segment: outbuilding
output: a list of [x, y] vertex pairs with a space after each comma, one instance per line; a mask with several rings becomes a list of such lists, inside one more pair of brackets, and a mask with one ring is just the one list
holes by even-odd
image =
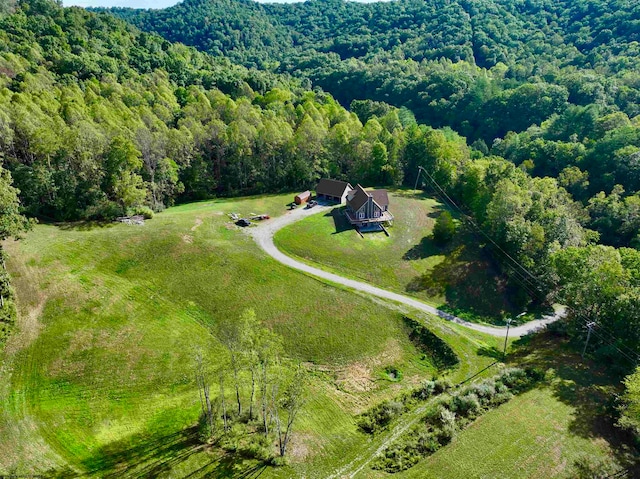
[[344, 204], [348, 193], [354, 188], [348, 183], [343, 181], [323, 178], [321, 179], [316, 188], [317, 199], [333, 203]]
[[311, 192], [308, 190], [299, 194], [294, 197], [294, 202], [299, 205], [308, 202], [311, 198]]

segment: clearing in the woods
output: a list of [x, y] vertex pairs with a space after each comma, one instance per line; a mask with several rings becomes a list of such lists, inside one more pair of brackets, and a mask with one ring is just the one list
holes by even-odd
[[[312, 216], [280, 230], [275, 237], [275, 245], [285, 253], [335, 272], [397, 292], [411, 295], [467, 320], [503, 325], [505, 319], [521, 313], [523, 309], [512, 301], [501, 277], [486, 254], [480, 248], [481, 239], [468, 226], [460, 221], [457, 233], [449, 244], [442, 246], [436, 244], [431, 236], [435, 220], [445, 208], [441, 203], [422, 193], [416, 194], [414, 190], [396, 190], [389, 193], [390, 207], [395, 219], [387, 237], [383, 232], [365, 233], [362, 238], [349, 223], [343, 213], [343, 207], [337, 207], [325, 214]], [[541, 311], [532, 311], [523, 321], [534, 318]]]
[[[453, 349], [461, 362], [449, 372], [438, 372], [429, 355], [412, 343], [400, 311], [379, 301], [324, 283], [283, 266], [266, 255], [227, 217], [227, 213], [283, 215], [291, 196], [283, 195], [195, 203], [168, 209], [143, 226], [74, 224], [39, 225], [20, 242], [7, 244], [20, 311], [17, 331], [0, 354], [0, 474], [46, 473], [53, 476], [128, 477], [327, 477], [339, 470], [356, 471], [359, 477], [383, 477], [366, 466], [377, 444], [386, 444], [410, 414], [373, 439], [356, 428], [355, 415], [425, 379], [445, 373], [456, 383], [475, 375], [493, 375], [501, 365], [495, 361], [502, 341], [433, 317], [413, 315]], [[238, 316], [251, 307], [265, 324], [283, 337], [286, 355], [304, 363], [311, 373], [310, 394], [297, 423], [288, 466], [276, 468], [202, 446], [194, 427], [201, 407], [194, 377], [194, 353], [202, 347], [208, 364], [215, 365], [221, 346], [214, 335], [219, 319]], [[606, 439], [584, 437], [573, 430], [571, 419], [580, 412], [546, 385], [488, 414], [435, 455], [398, 477], [429, 477], [492, 476], [498, 466], [456, 468], [471, 447], [477, 458], [504, 447], [523, 464], [532, 450], [513, 448], [514, 434], [545, 435], [551, 427], [560, 438], [574, 437], [536, 453], [536, 461], [555, 471], [573, 463], [583, 450], [607, 458], [611, 452]], [[394, 205], [397, 220], [388, 248], [394, 256], [420, 246], [432, 219], [414, 213], [413, 236], [400, 245], [402, 209]], [[414, 260], [422, 269], [409, 266], [402, 274], [409, 279], [426, 271], [434, 260], [420, 252]], [[539, 421], [511, 419], [500, 431], [502, 413], [515, 408], [524, 419], [538, 416], [541, 408], [551, 411]], [[416, 212], [436, 208], [435, 202], [397, 194], [393, 202], [419, 202]], [[441, 457], [451, 458], [447, 475], [441, 475]], [[321, 216], [304, 220], [325, 227], [328, 219]], [[400, 381], [386, 372], [390, 367], [402, 373]], [[501, 477], [527, 477], [514, 469]]]

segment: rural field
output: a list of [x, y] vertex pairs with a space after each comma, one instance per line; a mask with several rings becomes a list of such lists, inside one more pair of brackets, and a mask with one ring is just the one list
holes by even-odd
[[[367, 466], [395, 433], [420, 417], [411, 411], [373, 438], [357, 429], [356, 414], [430, 377], [446, 375], [455, 383], [496, 374], [502, 341], [436, 318], [420, 315], [323, 283], [280, 265], [262, 252], [245, 232], [231, 223], [227, 213], [283, 215], [290, 196], [274, 196], [202, 202], [170, 208], [142, 226], [80, 223], [36, 226], [23, 240], [6, 244], [19, 305], [18, 329], [1, 353], [0, 388], [0, 472], [40, 473], [53, 477], [326, 477], [343, 470], [347, 477], [387, 477]], [[201, 410], [194, 376], [196, 351], [202, 351], [211, 372], [218, 366], [222, 347], [215, 334], [220, 319], [239, 316], [248, 308], [254, 309], [260, 321], [283, 338], [286, 357], [304, 364], [310, 375], [308, 398], [296, 423], [288, 466], [272, 467], [202, 444], [195, 427]], [[525, 394], [486, 414], [442, 450], [397, 477], [495, 477], [560, 477], [582, 453], [608, 458], [612, 451], [604, 438], [575, 433], [572, 422], [580, 410], [558, 397], [552, 384]], [[332, 236], [346, 252], [353, 242], [370, 250], [388, 248], [394, 264], [407, 263], [395, 279], [396, 287], [447, 260], [446, 253], [404, 260], [400, 257], [420, 244], [432, 220], [427, 214], [438, 206], [431, 200], [414, 198], [399, 192], [393, 196], [397, 221], [389, 241], [382, 237], [359, 239], [347, 232]], [[460, 362], [452, 369], [438, 370], [430, 355], [411, 341], [402, 314], [410, 314], [450, 347]], [[284, 239], [316, 231], [315, 249], [327, 248], [334, 219], [317, 215], [289, 228]], [[552, 430], [554, 443], [536, 451], [533, 438], [546, 435]], [[412, 228], [399, 206], [411, 204]], [[503, 453], [513, 456], [511, 470], [503, 469]], [[536, 474], [540, 463], [549, 468], [544, 476]], [[402, 373], [400, 378], [387, 375], [390, 367]], [[367, 269], [364, 265], [350, 270], [354, 276]], [[341, 256], [351, 264], [359, 255]], [[514, 361], [528, 360], [526, 355], [514, 356]], [[394, 281], [392, 268], [384, 281]]]
[[[436, 219], [445, 207], [436, 200], [422, 193], [416, 195], [414, 190], [392, 190], [390, 194], [390, 209], [395, 219], [388, 238], [383, 232], [365, 233], [363, 238], [351, 227], [339, 207], [324, 215], [315, 215], [280, 230], [275, 237], [275, 243], [283, 252], [327, 269], [398, 292], [412, 295], [432, 305], [453, 313], [467, 320], [504, 325], [504, 320], [522, 312], [510, 300], [500, 275], [479, 248], [479, 239], [462, 225], [458, 226], [458, 234], [447, 246], [437, 246], [430, 236]], [[523, 319], [534, 319], [534, 313]]]

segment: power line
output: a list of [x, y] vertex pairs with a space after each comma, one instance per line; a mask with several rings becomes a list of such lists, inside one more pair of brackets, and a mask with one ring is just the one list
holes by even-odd
[[[465, 220], [495, 244], [499, 249], [503, 251], [506, 256], [519, 266], [519, 263], [509, 255], [496, 243], [474, 222], [472, 218], [463, 211], [446, 193], [429, 173], [421, 167], [418, 167], [429, 176], [432, 181], [443, 194], [438, 193], [434, 188], [434, 192], [443, 203], [449, 203], [459, 211]], [[520, 272], [507, 264], [506, 266], [516, 275], [511, 277], [522, 286], [529, 295], [538, 299], [545, 299], [539, 297], [536, 291], [536, 285], [532, 284], [531, 280], [529, 279]]]
[[[437, 196], [445, 203], [452, 205], [468, 222], [488, 240], [514, 264], [528, 275], [525, 276], [517, 270], [511, 267], [509, 269], [518, 275], [513, 277], [525, 290], [530, 296], [540, 300], [545, 300], [545, 297], [540, 297], [537, 284], [532, 284], [530, 278], [538, 283], [543, 282], [538, 278], [508, 253], [495, 241], [454, 201], [438, 183], [428, 171], [421, 166], [418, 166], [419, 171], [416, 180], [416, 190], [421, 171], [424, 172], [430, 180], [442, 194], [442, 195], [435, 191]], [[633, 363], [637, 364], [640, 359], [640, 355], [623, 344], [618, 343], [616, 344], [610, 340], [606, 340], [604, 336], [595, 332], [594, 327], [597, 326], [612, 339], [616, 341], [621, 341], [615, 335], [608, 331], [600, 324], [578, 315], [575, 319], [581, 319], [589, 330], [587, 342], [592, 331], [605, 343], [611, 346], [627, 359]], [[630, 352], [635, 357], [631, 357], [620, 349], [618, 344]], [[528, 286], [523, 283], [523, 280], [527, 282]]]
[[525, 273], [535, 281], [541, 281], [523, 266], [507, 252], [484, 231], [464, 210], [452, 199], [427, 170], [420, 166], [419, 165], [419, 170], [425, 173], [434, 184], [442, 193], [447, 199], [450, 204], [464, 216], [466, 220], [472, 224], [479, 232], [497, 248], [508, 258]]

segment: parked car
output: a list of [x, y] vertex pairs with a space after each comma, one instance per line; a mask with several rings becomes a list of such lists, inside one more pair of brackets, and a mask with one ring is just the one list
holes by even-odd
[[290, 203], [289, 206], [289, 210], [291, 210], [296, 209], [298, 205], [295, 203]]
[[246, 227], [251, 225], [251, 223], [248, 219], [244, 218], [242, 218], [236, 222], [236, 225], [243, 227]]
[[312, 200], [308, 202], [305, 208], [305, 209], [309, 209], [317, 205], [318, 204], [317, 201], [313, 200]]

